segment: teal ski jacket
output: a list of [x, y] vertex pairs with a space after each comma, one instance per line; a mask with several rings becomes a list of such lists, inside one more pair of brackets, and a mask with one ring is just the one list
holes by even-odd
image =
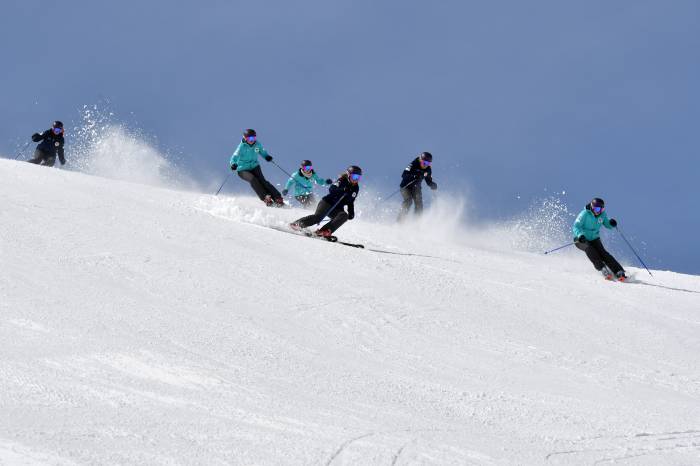
[[596, 217], [588, 204], [578, 215], [573, 225], [572, 229], [575, 239], [582, 235], [589, 241], [591, 241], [599, 238], [600, 234], [599, 234], [601, 226], [604, 226], [609, 229], [613, 228], [608, 218], [607, 214], [604, 210], [600, 215]]
[[284, 188], [288, 191], [293, 183], [294, 185], [294, 196], [303, 196], [312, 193], [313, 189], [312, 181], [321, 186], [326, 185], [326, 180], [321, 178], [315, 171], [312, 171], [312, 175], [309, 179], [303, 175], [299, 169], [289, 178]]
[[258, 156], [264, 157], [268, 155], [267, 151], [257, 140], [253, 145], [249, 145], [246, 141], [241, 141], [230, 159], [230, 165], [237, 164], [237, 172], [252, 170], [259, 165]]

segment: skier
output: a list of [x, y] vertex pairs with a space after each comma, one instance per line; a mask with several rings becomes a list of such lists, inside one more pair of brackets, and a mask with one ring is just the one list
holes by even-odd
[[423, 152], [418, 156], [402, 171], [402, 180], [400, 184], [400, 190], [403, 200], [401, 210], [398, 217], [398, 221], [402, 221], [409, 211], [412, 203], [414, 204], [415, 213], [418, 215], [423, 211], [423, 203], [421, 185], [423, 178], [432, 190], [437, 190], [437, 185], [432, 179], [432, 171], [431, 167], [433, 158], [431, 153], [427, 152]]
[[314, 201], [313, 188], [312, 181], [319, 185], [330, 185], [333, 183], [332, 179], [323, 179], [316, 173], [310, 160], [302, 160], [300, 169], [293, 173], [287, 182], [282, 192], [283, 197], [287, 195], [292, 184], [295, 184], [294, 195], [295, 199], [301, 203], [305, 207], [309, 207]]
[[[314, 214], [301, 218], [290, 224], [291, 228], [298, 231], [304, 228], [320, 223], [326, 215], [332, 219], [328, 223], [314, 232], [315, 236], [330, 237], [345, 221], [354, 219], [354, 203], [359, 191], [359, 182], [362, 176], [362, 170], [359, 166], [352, 165], [329, 187], [329, 192], [319, 203]], [[347, 213], [343, 209], [347, 205]]]
[[258, 156], [262, 156], [266, 161], [270, 162], [274, 159], [261, 144], [257, 139], [257, 135], [255, 129], [246, 129], [243, 135], [243, 139], [233, 154], [230, 160], [230, 167], [232, 171], [236, 171], [239, 177], [248, 182], [252, 187], [258, 197], [268, 206], [283, 206], [284, 202], [282, 197], [278, 190], [269, 182], [265, 179], [260, 167], [258, 160]]
[[624, 270], [617, 260], [604, 248], [599, 236], [601, 225], [609, 229], [615, 228], [618, 225], [616, 219], [609, 219], [605, 210], [605, 204], [603, 199], [599, 198], [594, 198], [580, 213], [577, 217], [573, 225], [574, 242], [577, 248], [584, 251], [594, 266], [596, 270], [600, 271], [606, 279], [611, 280], [613, 276], [622, 282], [628, 278]]
[[57, 154], [62, 166], [66, 163], [64, 152], [64, 130], [62, 121], [54, 121], [51, 128], [40, 134], [35, 132], [32, 136], [32, 142], [41, 142], [37, 146], [34, 153], [34, 157], [28, 161], [35, 164], [40, 164], [51, 167], [55, 164]]

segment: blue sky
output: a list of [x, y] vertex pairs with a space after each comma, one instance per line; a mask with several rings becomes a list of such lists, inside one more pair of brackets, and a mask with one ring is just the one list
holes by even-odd
[[[435, 178], [445, 190], [468, 193], [480, 218], [487, 220], [511, 217], [537, 197], [560, 191], [573, 211], [595, 195], [607, 199], [609, 212], [636, 241], [645, 241], [644, 253], [650, 266], [700, 274], [700, 252], [693, 233], [700, 231], [698, 176], [700, 172], [700, 90], [700, 3], [693, 1], [497, 1], [493, 2], [303, 1], [98, 2], [78, 0], [69, 2], [25, 1], [4, 5], [0, 25], [3, 58], [0, 152], [15, 153], [18, 142], [56, 118], [78, 124], [82, 106], [109, 100], [115, 113], [136, 119], [141, 130], [156, 136], [162, 148], [180, 154], [189, 171], [205, 184], [226, 171], [228, 159], [244, 128], [253, 126], [280, 163], [292, 169], [302, 158], [311, 158], [323, 172], [333, 174], [353, 162], [366, 169], [365, 181], [386, 192], [394, 190], [401, 170], [416, 153], [427, 149], [435, 155]], [[264, 167], [270, 178], [279, 181], [271, 168]]]

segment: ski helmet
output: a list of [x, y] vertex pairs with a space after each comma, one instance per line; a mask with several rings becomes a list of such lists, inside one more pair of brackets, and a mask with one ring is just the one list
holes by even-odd
[[346, 173], [348, 177], [351, 181], [355, 183], [359, 182], [360, 179], [362, 175], [362, 170], [359, 166], [351, 165], [353, 166], [349, 166], [346, 170]]
[[421, 159], [419, 160], [424, 160], [430, 162], [432, 162], [433, 158], [432, 154], [429, 152], [422, 152], [419, 157]]
[[253, 129], [246, 129], [243, 134], [246, 138], [251, 136], [256, 137], [257, 135], [255, 130]]
[[311, 166], [312, 168], [313, 164], [311, 160], [305, 159], [306, 160], [302, 160], [300, 166], [303, 168], [309, 166]]
[[590, 205], [591, 209], [595, 215], [600, 215], [600, 213], [602, 213], [605, 208], [605, 203], [603, 199], [596, 197], [591, 201]]
[[53, 128], [63, 128], [64, 126], [62, 122], [57, 120], [53, 122], [52, 127]]

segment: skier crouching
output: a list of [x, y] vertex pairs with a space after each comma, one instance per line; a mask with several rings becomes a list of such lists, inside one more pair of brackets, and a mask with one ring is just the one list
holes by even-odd
[[269, 162], [274, 159], [261, 144], [257, 139], [256, 131], [252, 129], [247, 129], [243, 135], [243, 139], [234, 152], [230, 160], [230, 167], [232, 171], [236, 171], [239, 177], [249, 183], [259, 198], [268, 206], [283, 206], [284, 202], [282, 197], [278, 190], [269, 182], [265, 178], [261, 170], [258, 160], [259, 155]]
[[[345, 222], [354, 218], [354, 203], [359, 191], [359, 182], [362, 176], [362, 171], [360, 167], [352, 165], [334, 183], [330, 185], [329, 192], [319, 203], [314, 214], [299, 219], [290, 224], [290, 227], [295, 230], [300, 230], [319, 223], [327, 216], [332, 218], [327, 224], [317, 230], [314, 234], [318, 236], [329, 237]], [[347, 213], [343, 208], [347, 205]]]
[[577, 248], [584, 251], [589, 259], [593, 264], [596, 270], [600, 271], [606, 279], [610, 280], [614, 277], [623, 282], [628, 278], [623, 268], [619, 263], [604, 247], [600, 239], [599, 233], [601, 226], [611, 229], [617, 226], [617, 221], [614, 219], [609, 219], [605, 210], [605, 204], [603, 199], [599, 198], [594, 198], [578, 215], [573, 225], [574, 242]]
[[302, 160], [300, 169], [293, 173], [286, 183], [285, 187], [282, 192], [283, 197], [287, 195], [292, 184], [294, 184], [294, 198], [298, 201], [305, 207], [309, 207], [315, 200], [313, 193], [313, 186], [312, 182], [318, 185], [330, 185], [334, 182], [330, 178], [324, 180], [316, 173], [310, 160]]
[[35, 132], [32, 136], [32, 142], [41, 142], [37, 146], [34, 153], [34, 157], [27, 162], [39, 164], [51, 167], [55, 164], [56, 157], [57, 155], [62, 166], [66, 163], [64, 152], [64, 124], [60, 121], [54, 121], [51, 128], [40, 134]]
[[431, 167], [433, 158], [431, 153], [427, 152], [423, 152], [407, 166], [402, 173], [402, 179], [400, 185], [400, 190], [403, 200], [401, 210], [398, 217], [398, 221], [402, 221], [408, 213], [413, 202], [416, 215], [422, 214], [423, 204], [421, 184], [422, 180], [425, 180], [427, 185], [433, 190], [437, 189], [437, 185], [432, 179], [432, 171]]

